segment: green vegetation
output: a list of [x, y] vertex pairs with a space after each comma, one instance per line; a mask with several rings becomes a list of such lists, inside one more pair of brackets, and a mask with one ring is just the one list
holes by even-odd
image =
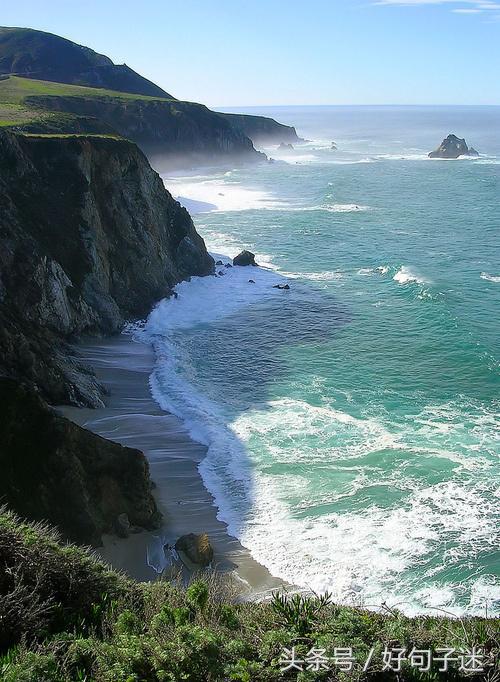
[[22, 103], [26, 97], [40, 96], [89, 97], [110, 97], [121, 101], [130, 100], [152, 100], [169, 101], [164, 98], [130, 93], [119, 92], [111, 90], [46, 81], [13, 76], [0, 80], [0, 101], [5, 102], [18, 103]]
[[[439, 617], [408, 618], [396, 611], [377, 613], [332, 604], [329, 596], [315, 597], [276, 595], [267, 603], [238, 603], [236, 591], [230, 580], [214, 573], [203, 573], [186, 588], [178, 582], [137, 583], [109, 569], [83, 548], [60, 544], [55, 533], [44, 526], [24, 523], [4, 510], [0, 515], [0, 678], [5, 682], [177, 682], [301, 680], [410, 680], [465, 679], [452, 662], [449, 673], [417, 673], [404, 664], [401, 674], [380, 673], [380, 665], [363, 672], [363, 664], [374, 646], [374, 661], [379, 659], [384, 646], [428, 649], [438, 647], [470, 649], [474, 644], [485, 648], [485, 673], [471, 679], [499, 679], [494, 660], [499, 644], [498, 622], [484, 618], [462, 620]], [[325, 651], [325, 655], [332, 658], [334, 647], [352, 647], [355, 660], [352, 673], [340, 669], [279, 672], [283, 648], [294, 646], [298, 658], [304, 659], [313, 647]]]
[[76, 114], [48, 111], [44, 105], [43, 97], [70, 97], [84, 100], [89, 98], [103, 103], [108, 103], [114, 101], [118, 103], [125, 103], [130, 100], [176, 102], [164, 98], [119, 92], [98, 88], [86, 87], [12, 76], [0, 79], [0, 127], [15, 127], [21, 131], [34, 132], [56, 132], [60, 129], [64, 132], [80, 132], [79, 128], [83, 125], [85, 118]]

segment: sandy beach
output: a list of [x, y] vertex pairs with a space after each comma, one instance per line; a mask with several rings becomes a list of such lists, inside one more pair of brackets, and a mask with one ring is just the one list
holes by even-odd
[[145, 531], [125, 539], [109, 536], [104, 536], [104, 546], [98, 550], [99, 554], [114, 567], [139, 580], [155, 580], [165, 563], [164, 544], [174, 545], [178, 537], [186, 533], [208, 533], [215, 551], [214, 566], [219, 572], [233, 572], [242, 585], [242, 592], [253, 598], [262, 596], [284, 583], [272, 576], [266, 568], [254, 560], [238, 540], [228, 535], [226, 525], [217, 519], [213, 498], [204, 486], [197, 467], [205, 454], [205, 447], [193, 441], [178, 418], [161, 410], [150, 394], [148, 380], [154, 364], [154, 354], [150, 347], [131, 340], [129, 336], [124, 335], [77, 347], [80, 360], [92, 368], [109, 392], [105, 408], [96, 410], [67, 407], [60, 408], [65, 415], [77, 423], [104, 437], [143, 451], [150, 462], [151, 477], [156, 486], [154, 492], [158, 506], [164, 517], [164, 525], [160, 530], [152, 532]]

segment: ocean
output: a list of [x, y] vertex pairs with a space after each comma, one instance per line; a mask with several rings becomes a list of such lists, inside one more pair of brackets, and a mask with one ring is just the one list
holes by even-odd
[[[194, 212], [195, 225], [216, 257], [226, 263], [244, 247], [256, 253], [260, 268], [216, 268], [224, 274], [177, 285], [178, 298], [161, 302], [151, 313], [140, 335], [154, 344], [158, 361], [150, 383], [159, 405], [183, 418], [193, 438], [209, 446], [199, 470], [229, 531], [273, 574], [305, 589], [331, 592], [336, 601], [376, 608], [383, 602], [409, 613], [500, 614], [499, 488], [500, 168], [500, 107], [265, 107], [244, 112], [267, 115], [294, 126], [307, 141], [291, 150], [263, 149], [276, 162], [226, 171], [207, 169], [163, 179], [168, 189]], [[431, 160], [426, 157], [452, 131], [480, 151], [479, 159]], [[272, 285], [288, 282], [290, 290], [278, 290]]]

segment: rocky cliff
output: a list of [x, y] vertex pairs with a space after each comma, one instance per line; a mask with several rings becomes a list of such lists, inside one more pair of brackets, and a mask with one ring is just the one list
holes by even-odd
[[105, 334], [117, 332], [126, 320], [145, 316], [156, 301], [168, 294], [172, 286], [191, 275], [203, 275], [213, 271], [213, 263], [187, 212], [166, 191], [160, 178], [151, 168], [146, 158], [134, 144], [122, 139], [80, 136], [58, 137], [25, 136], [3, 133], [0, 139], [0, 371], [33, 383], [49, 402], [100, 405], [100, 390], [92, 376], [75, 362], [64, 343], [86, 334]]
[[22, 516], [36, 521], [47, 521], [57, 526], [66, 539], [86, 544], [100, 545], [102, 532], [113, 532], [120, 516], [125, 514], [132, 525], [144, 528], [156, 529], [162, 520], [151, 493], [148, 463], [143, 453], [102, 438], [80, 427], [56, 413], [30, 388], [10, 379], [0, 378], [0, 471], [0, 500]]
[[92, 97], [38, 95], [25, 98], [25, 104], [52, 112], [69, 113], [96, 120], [123, 136], [136, 142], [150, 158], [168, 157], [170, 165], [176, 165], [176, 161], [198, 163], [229, 158], [233, 161], [253, 161], [265, 160], [265, 156], [255, 150], [251, 140], [239, 126], [235, 126], [224, 117], [199, 104], [174, 100], [148, 99], [124, 99], [106, 96]]
[[244, 114], [223, 113], [219, 114], [235, 128], [251, 139], [254, 144], [258, 145], [298, 142], [302, 141], [298, 136], [294, 127], [282, 124], [273, 119], [268, 117]]

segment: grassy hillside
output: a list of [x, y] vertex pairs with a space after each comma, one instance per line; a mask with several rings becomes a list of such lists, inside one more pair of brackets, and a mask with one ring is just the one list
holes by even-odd
[[152, 82], [141, 76], [125, 65], [116, 65], [107, 57], [88, 48], [56, 35], [27, 28], [0, 27], [0, 74], [17, 75], [43, 80], [102, 88], [138, 94], [165, 97], [171, 96]]
[[198, 160], [227, 156], [258, 160], [262, 157], [255, 151], [249, 138], [220, 115], [199, 104], [164, 98], [36, 80], [11, 76], [0, 80], [0, 126], [14, 128], [17, 132], [43, 134], [95, 134], [120, 135], [137, 143], [146, 153]]
[[[333, 605], [327, 597], [321, 599], [275, 595], [268, 603], [239, 603], [233, 583], [214, 573], [202, 573], [187, 589], [177, 582], [136, 583], [109, 569], [84, 549], [60, 543], [56, 534], [42, 525], [24, 523], [9, 512], [0, 510], [0, 678], [4, 682], [212, 682], [230, 680], [244, 682], [282, 680], [422, 680], [497, 679], [498, 623], [484, 618], [461, 620], [438, 617], [407, 618], [395, 610], [378, 613]], [[457, 650], [479, 645], [485, 649], [483, 675], [470, 678], [458, 669], [459, 663], [452, 662], [448, 674], [418, 673], [405, 662], [397, 678], [393, 672], [381, 672], [380, 656], [384, 646], [399, 647], [410, 648], [450, 647]], [[335, 647], [353, 647], [353, 671], [319, 670], [280, 672], [283, 647], [293, 647], [301, 660], [315, 647], [331, 658]], [[373, 664], [363, 672], [364, 663], [373, 646]]]
[[[85, 87], [12, 76], [0, 79], [0, 126], [22, 126], [28, 123], [38, 122], [41, 126], [40, 133], [45, 123], [49, 124], [57, 119], [62, 120], [61, 113], [47, 112], [42, 103], [36, 99], [40, 97], [71, 97], [83, 99], [89, 98], [103, 100], [110, 99], [120, 102], [126, 102], [130, 100], [164, 100], [164, 98], [120, 92], [99, 88]], [[68, 122], [76, 121], [74, 113], [65, 118]]]
[[26, 97], [43, 95], [54, 96], [95, 97], [111, 97], [122, 101], [131, 99], [152, 100], [163, 100], [168, 98], [155, 96], [140, 95], [123, 92], [119, 92], [103, 88], [79, 86], [40, 80], [36, 80], [22, 77], [11, 76], [0, 79], [0, 100], [13, 103], [22, 103]]

